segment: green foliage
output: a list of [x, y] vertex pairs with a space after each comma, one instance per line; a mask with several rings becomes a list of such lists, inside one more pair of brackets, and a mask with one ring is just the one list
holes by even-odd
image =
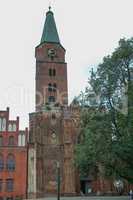
[[[81, 174], [87, 174], [90, 169], [92, 168], [97, 171], [98, 163], [105, 163], [105, 153], [109, 151], [110, 146], [111, 132], [108, 132], [109, 128], [110, 130], [110, 125], [108, 122], [108, 115], [104, 114], [104, 112], [96, 111], [89, 109], [87, 113], [87, 111], [83, 113], [82, 118], [83, 119], [82, 124], [82, 133], [84, 136], [81, 143], [77, 145], [76, 149], [76, 153], [77, 157], [76, 158], [77, 164], [81, 170]], [[92, 172], [95, 173], [95, 171]]]
[[[81, 174], [85, 175], [89, 173], [93, 168], [96, 174], [100, 173], [104, 176], [113, 177], [121, 177], [133, 183], [133, 161], [132, 157], [133, 153], [133, 38], [130, 39], [122, 39], [119, 41], [119, 45], [112, 54], [104, 58], [102, 63], [98, 65], [96, 73], [92, 69], [89, 83], [92, 89], [87, 89], [84, 94], [80, 95], [78, 99], [82, 106], [83, 110], [81, 117], [81, 126], [82, 132], [80, 133], [85, 136], [81, 141], [81, 143], [77, 145], [76, 150], [76, 163], [80, 170]], [[90, 95], [92, 98], [92, 92], [95, 96], [97, 101], [97, 106], [94, 106], [94, 103], [90, 105]], [[104, 173], [101, 172], [99, 166], [102, 166], [104, 170]]]

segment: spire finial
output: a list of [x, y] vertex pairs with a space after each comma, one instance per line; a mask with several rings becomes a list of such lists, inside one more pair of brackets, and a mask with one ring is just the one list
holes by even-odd
[[49, 11], [51, 11], [51, 1], [49, 1]]
[[49, 11], [51, 11], [51, 6], [49, 6]]

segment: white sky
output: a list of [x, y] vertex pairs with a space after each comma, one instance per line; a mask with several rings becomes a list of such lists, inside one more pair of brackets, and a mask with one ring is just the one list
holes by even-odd
[[[59, 34], [62, 44], [67, 50], [66, 60], [68, 65], [69, 101], [82, 90], [84, 89], [87, 84], [87, 79], [90, 67], [97, 65], [102, 60], [103, 56], [110, 54], [116, 46], [120, 38], [133, 36], [133, 0], [56, 0], [51, 1]], [[34, 111], [35, 91], [35, 62], [34, 53], [35, 47], [39, 44], [43, 28], [45, 18], [45, 14], [48, 9], [49, 4], [49, 0], [5, 0], [1, 0], [0, 7], [0, 110], [5, 110], [8, 105], [10, 108], [10, 116], [14, 119], [17, 115], [20, 116], [21, 129], [28, 125], [28, 113], [33, 112]]]

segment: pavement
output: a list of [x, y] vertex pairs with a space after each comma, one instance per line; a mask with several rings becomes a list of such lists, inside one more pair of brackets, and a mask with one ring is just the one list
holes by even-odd
[[[61, 197], [60, 200], [129, 200], [129, 197], [127, 196], [111, 197], [103, 197], [100, 196], [96, 197]], [[47, 197], [49, 198], [45, 197], [47, 198], [37, 199], [40, 200], [57, 200], [57, 198], [51, 198]]]

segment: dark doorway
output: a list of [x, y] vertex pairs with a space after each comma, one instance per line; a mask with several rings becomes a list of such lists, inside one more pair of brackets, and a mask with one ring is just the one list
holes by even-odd
[[80, 188], [81, 186], [80, 190], [81, 188], [81, 192], [83, 195], [87, 195], [92, 194], [92, 182], [90, 180], [86, 179], [82, 179], [81, 181], [80, 179]]
[[86, 193], [85, 190], [85, 184], [86, 186], [85, 181], [80, 181], [81, 192], [84, 194]]

